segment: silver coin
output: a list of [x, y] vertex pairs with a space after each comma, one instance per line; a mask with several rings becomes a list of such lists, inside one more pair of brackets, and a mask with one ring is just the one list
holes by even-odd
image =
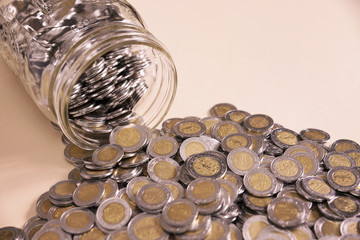
[[195, 154], [190, 156], [187, 160], [185, 164], [186, 164], [186, 169], [190, 176], [194, 179], [203, 177], [220, 178], [225, 175], [225, 174], [227, 170], [227, 166], [226, 161], [225, 161], [220, 157], [216, 155], [209, 152], [203, 152], [205, 153]]
[[211, 136], [219, 141], [222, 141], [222, 139], [231, 134], [238, 133], [246, 134], [245, 133], [245, 132], [241, 125], [237, 123], [230, 121], [221, 121], [217, 123], [211, 128]]
[[279, 147], [285, 149], [292, 146], [296, 145], [299, 141], [299, 137], [297, 133], [295, 131], [285, 128], [278, 128], [274, 130], [270, 134], [272, 142]]
[[236, 148], [250, 148], [250, 147], [252, 144], [252, 138], [246, 134], [242, 133], [235, 133], [233, 134], [227, 135], [227, 136], [223, 138], [221, 142], [221, 146], [224, 151], [229, 152]]
[[179, 147], [178, 143], [174, 138], [165, 136], [161, 136], [156, 138], [151, 141], [147, 148], [147, 153], [152, 157], [171, 157], [175, 155], [178, 151]]
[[303, 176], [311, 176], [316, 174], [319, 170], [319, 160], [312, 155], [311, 154], [299, 152], [290, 156], [302, 164], [303, 170]]
[[301, 182], [303, 189], [309, 194], [317, 198], [320, 198], [328, 200], [332, 199], [335, 195], [335, 190], [330, 187], [323, 179], [315, 176], [310, 176], [303, 178]]
[[139, 189], [136, 195], [135, 201], [138, 208], [146, 212], [151, 213], [157, 213], [161, 212], [162, 209], [168, 202], [173, 200], [173, 195], [171, 189], [165, 185], [157, 183], [150, 183], [145, 185]]
[[173, 130], [176, 135], [177, 136], [181, 138], [198, 137], [206, 133], [206, 128], [204, 124], [198, 121], [190, 120], [183, 120], [178, 122], [174, 125]]
[[348, 218], [344, 220], [341, 224], [340, 229], [342, 235], [351, 234], [360, 234], [360, 218], [356, 217], [351, 217], [353, 218]]
[[[23, 239], [32, 239], [32, 238], [36, 232], [38, 232], [47, 222], [47, 221], [43, 219], [41, 220], [35, 220], [35, 222], [33, 218], [33, 221], [28, 221], [26, 225], [26, 228], [24, 228], [23, 233]], [[5, 238], [3, 239], [16, 239], [15, 237], [19, 231], [20, 230], [15, 229], [11, 229], [14, 231], [12, 231], [9, 229], [7, 230], [13, 232], [13, 234], [14, 238], [6, 238], [6, 234], [5, 236], [1, 235], [1, 229], [0, 232], [0, 236], [3, 237]]]
[[69, 172], [68, 177], [68, 179], [73, 181], [77, 184], [75, 185], [79, 185], [83, 180], [80, 175], [80, 169], [77, 167], [75, 168]]
[[71, 240], [71, 235], [66, 234], [66, 233], [59, 228], [58, 227], [54, 227], [52, 228], [44, 229], [40, 231], [36, 232], [32, 238], [34, 240], [38, 240], [42, 239], [46, 236], [53, 236], [54, 238], [66, 240]]
[[244, 124], [243, 124], [246, 130], [250, 133], [255, 133], [265, 134], [270, 132], [274, 124], [274, 122], [272, 118], [266, 115], [262, 114], [255, 114], [247, 116], [244, 120]]
[[322, 237], [330, 235], [330, 236], [333, 235], [337, 237], [337, 240], [340, 236], [340, 229], [341, 221], [333, 221], [328, 219], [324, 217], [320, 217], [316, 222], [314, 226], [314, 231], [317, 238], [319, 239]]
[[155, 157], [157, 158], [154, 158], [148, 163], [147, 168], [147, 172], [149, 176], [153, 181], [161, 183], [165, 181], [178, 181], [180, 178], [180, 165], [174, 160], [170, 158]]
[[128, 203], [124, 200], [120, 198], [108, 198], [101, 203], [97, 209], [96, 214], [96, 224], [105, 229], [110, 231], [125, 226], [130, 219], [131, 215], [132, 215], [132, 211]]
[[356, 166], [355, 161], [348, 155], [344, 153], [338, 152], [328, 152], [330, 153], [326, 154], [323, 161], [327, 169], [331, 169], [335, 167], [340, 167], [340, 166], [352, 168]]
[[360, 150], [360, 145], [354, 141], [347, 139], [339, 139], [332, 143], [331, 148], [330, 146], [331, 151], [342, 152], [344, 152], [350, 150]]
[[232, 111], [230, 110], [234, 110], [238, 109], [232, 104], [228, 103], [219, 103], [210, 108], [209, 112], [210, 116], [220, 118], [224, 118], [227, 112]]
[[66, 211], [70, 209], [76, 207], [73, 205], [65, 207], [60, 207], [53, 205], [55, 206], [52, 206], [49, 210], [47, 214], [47, 220], [49, 221], [55, 219], [60, 219], [61, 215]]
[[95, 216], [93, 212], [87, 209], [83, 208], [73, 208], [71, 209], [66, 211], [60, 218], [60, 224], [62, 229], [68, 233], [75, 234], [79, 234], [84, 233], [90, 230], [93, 226], [95, 222]]
[[150, 178], [146, 177], [136, 177], [129, 181], [129, 182], [126, 187], [126, 191], [127, 195], [131, 201], [135, 202], [136, 200], [136, 195], [140, 188], [147, 184], [152, 183], [152, 181]]
[[123, 158], [124, 152], [121, 146], [113, 144], [107, 144], [98, 148], [94, 151], [92, 155], [92, 159], [93, 163], [99, 166], [110, 167], [112, 167], [116, 165]]
[[147, 136], [146, 132], [142, 126], [134, 123], [133, 123], [125, 125], [116, 127], [111, 133], [109, 139], [111, 144], [117, 144], [119, 145], [123, 148], [124, 152], [134, 152], [138, 150], [143, 147], [147, 140]]
[[336, 190], [341, 192], [345, 192], [352, 191], [356, 189], [360, 183], [360, 175], [358, 171], [357, 170], [353, 168], [341, 167], [335, 167], [330, 170], [327, 175], [327, 179], [330, 186]]
[[103, 182], [99, 181], [87, 181], [82, 183], [81, 183], [74, 192], [73, 195], [73, 200], [75, 204], [76, 205], [80, 207], [90, 207], [98, 205], [102, 199], [105, 193], [105, 187]]
[[262, 215], [256, 215], [249, 217], [244, 223], [242, 229], [244, 240], [250, 240], [257, 239], [258, 235], [262, 230], [270, 225], [266, 216]]
[[186, 191], [186, 195], [188, 199], [197, 204], [207, 204], [212, 202], [218, 198], [220, 193], [220, 189], [221, 189], [219, 182], [212, 178], [206, 178], [202, 177], [204, 178], [198, 178], [190, 183], [187, 187]]
[[232, 150], [228, 153], [227, 160], [227, 164], [230, 169], [236, 174], [243, 176], [253, 169], [255, 169], [259, 167], [259, 160], [260, 162], [258, 155], [253, 151], [247, 148], [236, 148]]
[[244, 121], [246, 117], [250, 115], [251, 114], [245, 111], [239, 110], [231, 110], [227, 112], [226, 112], [224, 117], [225, 119], [226, 120], [235, 122], [239, 124], [243, 124]]
[[205, 140], [200, 137], [190, 137], [192, 138], [188, 138], [181, 143], [179, 152], [181, 157], [184, 161], [190, 156], [194, 154], [203, 153], [203, 152], [211, 150], [210, 147], [210, 146]]
[[244, 176], [243, 182], [246, 189], [249, 193], [255, 196], [262, 197], [268, 196], [272, 195], [276, 187], [277, 181], [274, 175], [269, 171], [265, 169], [254, 169], [250, 171]]
[[45, 192], [37, 199], [36, 204], [36, 212], [39, 217], [43, 219], [46, 219], [47, 213], [48, 211], [52, 206], [53, 205], [50, 200], [49, 196], [49, 192]]
[[64, 150], [65, 159], [72, 163], [80, 162], [84, 160], [84, 158], [89, 157], [92, 155], [93, 151], [83, 149], [73, 144], [70, 144], [66, 146]]
[[273, 173], [275, 177], [284, 182], [289, 183], [295, 181], [302, 176], [304, 171], [302, 166], [299, 161], [291, 157], [287, 156], [281, 156], [276, 158], [271, 162], [270, 167], [271, 172]]
[[308, 128], [306, 129], [305, 129], [300, 132], [300, 137], [304, 140], [309, 140], [314, 141], [320, 144], [322, 144], [326, 143], [330, 139], [330, 135], [326, 132], [322, 130], [313, 128]]
[[342, 194], [344, 195], [339, 195], [332, 198], [332, 199], [328, 200], [328, 205], [331, 210], [338, 215], [343, 217], [346, 218], [354, 217], [358, 215], [360, 211], [360, 201], [355, 197], [348, 194]]
[[284, 228], [285, 227], [297, 227], [301, 225], [305, 222], [308, 217], [308, 210], [305, 205], [302, 201], [296, 198], [288, 197], [280, 197], [272, 200], [269, 204], [267, 208], [267, 212], [269, 221], [270, 221], [277, 226]]
[[136, 224], [137, 228], [150, 229], [152, 234], [151, 237], [154, 239], [161, 240], [165, 240], [169, 238], [169, 235], [161, 228], [160, 221], [160, 214], [151, 214], [143, 213], [136, 216], [129, 222], [128, 227], [128, 235], [129, 239], [136, 240], [141, 240], [149, 238], [148, 231], [135, 231], [135, 226]]

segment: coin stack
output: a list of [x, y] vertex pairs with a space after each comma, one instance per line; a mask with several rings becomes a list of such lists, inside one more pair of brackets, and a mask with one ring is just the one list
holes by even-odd
[[52, 235], [60, 239], [131, 239], [140, 240], [173, 239], [243, 239], [247, 240], [264, 239], [294, 240], [305, 239], [360, 239], [360, 147], [356, 142], [346, 139], [337, 140], [328, 146], [330, 135], [323, 130], [310, 128], [297, 132], [275, 123], [272, 118], [264, 114], [253, 114], [237, 109], [233, 104], [221, 103], [211, 107], [208, 118], [192, 117], [166, 119], [159, 130], [151, 130], [137, 123], [116, 126], [112, 131], [107, 142], [94, 151], [84, 150], [69, 142], [63, 136], [65, 158], [75, 166], [66, 180], [60, 181], [39, 197], [36, 206], [37, 215], [27, 221], [23, 228], [7, 227], [0, 229], [0, 237], [7, 239], [46, 239]]

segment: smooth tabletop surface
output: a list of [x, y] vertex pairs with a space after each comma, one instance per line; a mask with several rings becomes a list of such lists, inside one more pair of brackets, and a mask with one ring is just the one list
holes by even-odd
[[[331, 135], [330, 143], [343, 138], [352, 140], [360, 143], [360, 112], [358, 106], [360, 95], [360, 2], [356, 0], [301, 0], [291, 1], [283, 0], [261, 1], [231, 0], [225, 1], [203, 0], [192, 1], [140, 0], [130, 1], [144, 19], [148, 29], [166, 46], [173, 58], [178, 72], [178, 85], [177, 94], [171, 109], [166, 118], [193, 116], [205, 117], [210, 107], [217, 103], [226, 102], [234, 104], [237, 108], [253, 114], [262, 113], [271, 116], [275, 122], [297, 132], [307, 128], [318, 128], [326, 131]], [[37, 198], [57, 182], [65, 179], [73, 166], [65, 160], [63, 154], [64, 146], [61, 141], [61, 133], [53, 129], [44, 115], [40, 112], [2, 59], [0, 63], [0, 220], [0, 228], [9, 225], [22, 227], [26, 220], [35, 215], [35, 205]]]

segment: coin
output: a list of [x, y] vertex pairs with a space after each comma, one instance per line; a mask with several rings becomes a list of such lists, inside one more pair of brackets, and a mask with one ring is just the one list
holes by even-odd
[[142, 126], [134, 123], [130, 124], [116, 127], [111, 133], [109, 139], [111, 144], [115, 144], [119, 145], [123, 148], [124, 152], [134, 152], [138, 150], [142, 147], [143, 147], [147, 140], [147, 133]]
[[357, 217], [351, 217], [353, 218], [348, 218], [346, 219], [342, 222], [340, 227], [341, 235], [351, 234], [355, 234], [360, 235], [360, 219]]
[[268, 134], [271, 130], [274, 124], [274, 122], [272, 118], [266, 115], [262, 114], [253, 114], [251, 115], [246, 117], [244, 121], [244, 126], [247, 131], [251, 133], [253, 133]]
[[36, 232], [32, 239], [34, 240], [47, 239], [51, 238], [54, 239], [58, 239], [71, 240], [71, 234], [70, 236], [60, 229], [61, 228], [55, 227], [51, 227], [53, 228], [43, 229], [40, 231]]
[[258, 235], [262, 230], [270, 225], [270, 224], [268, 221], [266, 216], [262, 215], [255, 215], [248, 218], [247, 219], [244, 223], [242, 229], [244, 240], [253, 240], [257, 239]]
[[217, 123], [211, 128], [211, 136], [218, 140], [218, 141], [222, 141], [222, 139], [231, 134], [240, 133], [245, 133], [245, 132], [241, 126], [240, 125], [240, 124], [230, 121], [221, 121]]
[[112, 167], [116, 165], [122, 159], [124, 155], [124, 151], [123, 150], [119, 145], [111, 144], [107, 144], [98, 148], [93, 152], [92, 156], [92, 160], [94, 164], [101, 166], [108, 167]]
[[327, 177], [329, 185], [333, 188], [338, 191], [345, 192], [351, 191], [356, 189], [359, 184], [360, 180], [360, 178], [359, 174], [356, 169], [352, 168], [342, 167], [334, 167], [328, 172]]
[[210, 136], [211, 134], [211, 128], [217, 123], [221, 121], [221, 119], [216, 117], [206, 117], [201, 119], [200, 118], [200, 122], [204, 124], [206, 128], [205, 135]]
[[133, 156], [128, 158], [124, 158], [120, 161], [119, 166], [123, 168], [133, 168], [139, 166], [140, 166], [148, 161], [150, 157], [147, 153], [143, 152], [137, 152], [136, 155]]
[[243, 179], [244, 185], [247, 191], [254, 196], [263, 197], [272, 195], [276, 187], [276, 183], [277, 181], [273, 174], [269, 171], [264, 169], [253, 169], [246, 174]]
[[198, 121], [190, 120], [182, 120], [174, 125], [173, 129], [177, 137], [178, 136], [181, 138], [198, 137], [206, 133], [206, 128], [204, 124]]
[[[25, 229], [21, 232], [24, 234], [22, 239], [32, 239], [37, 232], [40, 231], [47, 222], [46, 220], [34, 219], [31, 220], [27, 222], [26, 227], [22, 228]], [[7, 239], [17, 239], [15, 238], [4, 238]], [[0, 238], [3, 237], [0, 233]], [[16, 235], [16, 232], [12, 234]], [[14, 229], [12, 230], [17, 230], [15, 229]], [[17, 231], [18, 233], [18, 230]]]
[[128, 235], [129, 239], [140, 240], [164, 240], [168, 239], [169, 235], [163, 230], [160, 224], [160, 214], [156, 215], [152, 214], [143, 213], [136, 216], [129, 222], [128, 227]]
[[180, 154], [181, 158], [185, 161], [188, 157], [194, 154], [203, 153], [203, 152], [211, 150], [210, 146], [203, 138], [199, 137], [190, 137], [192, 138], [188, 138], [181, 143], [180, 148]]
[[295, 240], [295, 237], [292, 232], [286, 229], [281, 229], [274, 226], [269, 226], [261, 230], [261, 231], [258, 236], [258, 239], [265, 239], [270, 240], [275, 238], [276, 239], [288, 239]]
[[112, 168], [108, 169], [103, 169], [99, 170], [95, 169], [95, 170], [84, 168], [86, 167], [82, 167], [80, 170], [80, 176], [85, 180], [93, 180], [100, 179], [108, 177], [112, 174], [114, 170]]
[[219, 195], [220, 191], [220, 184], [215, 179], [209, 178], [199, 178], [195, 180], [194, 180], [187, 186], [186, 193], [186, 197], [193, 202], [197, 204], [205, 204], [210, 203], [217, 199]]
[[173, 197], [171, 189], [166, 186], [162, 184], [156, 183], [149, 183], [140, 188], [136, 195], [135, 201], [137, 206], [142, 210], [149, 213], [156, 213], [161, 212], [162, 209], [168, 202], [173, 200]]
[[266, 213], [266, 210], [268, 205], [271, 201], [274, 198], [270, 197], [257, 197], [252, 195], [248, 193], [244, 193], [242, 197], [242, 199], [245, 204], [248, 208], [260, 213]]
[[315, 156], [307, 153], [302, 153], [300, 152], [292, 155], [291, 156], [291, 157], [298, 161], [299, 161], [303, 168], [303, 176], [309, 176], [314, 175], [318, 172], [319, 168], [319, 161], [315, 158], [313, 157]]
[[53, 205], [51, 201], [50, 200], [49, 196], [49, 192], [45, 192], [39, 197], [36, 203], [36, 211], [37, 215], [43, 219], [46, 219], [47, 213], [49, 210]]
[[308, 216], [308, 213], [303, 201], [296, 198], [288, 197], [279, 197], [272, 200], [267, 207], [268, 219], [274, 224], [282, 228], [287, 227], [297, 227], [303, 224], [306, 220]]
[[209, 111], [210, 115], [214, 117], [223, 118], [225, 117], [226, 113], [232, 110], [236, 110], [236, 107], [234, 105], [227, 103], [221, 103], [214, 105]]
[[227, 112], [226, 112], [225, 116], [225, 120], [231, 121], [235, 122], [239, 124], [243, 124], [244, 121], [246, 117], [250, 115], [251, 114], [245, 111], [239, 110], [231, 110]]
[[304, 190], [309, 194], [317, 198], [328, 199], [326, 200], [332, 199], [335, 195], [335, 190], [330, 187], [324, 180], [318, 177], [313, 176], [309, 176], [304, 178], [301, 182]]
[[320, 144], [322, 144], [326, 143], [330, 139], [330, 135], [326, 132], [322, 130], [313, 128], [308, 128], [306, 129], [305, 129], [300, 132], [300, 137], [304, 140], [309, 140], [314, 141]]
[[234, 149], [237, 148], [250, 148], [250, 147], [252, 144], [252, 138], [246, 134], [240, 133], [236, 133], [228, 135], [227, 136], [223, 138], [221, 142], [221, 146], [224, 151], [229, 152]]
[[297, 193], [309, 201], [316, 202], [321, 202], [325, 199], [317, 197], [311, 195], [307, 192], [304, 190], [302, 182], [303, 180], [303, 178], [299, 178], [295, 183], [295, 186]]
[[96, 224], [105, 229], [109, 231], [114, 230], [123, 226], [127, 224], [128, 220], [129, 221], [132, 214], [132, 211], [129, 205], [124, 199], [118, 198], [108, 198], [101, 203], [97, 209], [96, 214]]
[[325, 152], [323, 147], [324, 146], [313, 141], [307, 140], [303, 140], [298, 143], [298, 145], [301, 145], [309, 147], [314, 153], [317, 159], [320, 161], [324, 158], [325, 154]]
[[130, 180], [126, 187], [126, 191], [127, 195], [131, 201], [135, 202], [136, 200], [136, 195], [140, 188], [147, 184], [151, 183], [152, 182], [150, 178], [146, 177], [137, 177]]
[[124, 227], [116, 229], [109, 234], [106, 238], [106, 240], [128, 240], [127, 227]]
[[64, 151], [65, 159], [72, 163], [80, 162], [87, 157], [91, 157], [93, 151], [83, 149], [73, 144], [69, 144], [65, 147]]
[[79, 234], [84, 233], [90, 230], [93, 226], [95, 222], [95, 216], [90, 210], [82, 208], [73, 208], [68, 210], [61, 216], [60, 221], [61, 228], [65, 230], [67, 232], [73, 234]]
[[82, 183], [76, 188], [76, 189], [73, 194], [73, 198], [75, 205], [79, 206], [80, 207], [88, 207], [95, 206], [100, 203], [105, 193], [105, 187], [103, 182], [99, 181], [87, 181]]
[[360, 148], [359, 144], [351, 140], [347, 139], [339, 139], [332, 143], [331, 147], [330, 147], [332, 151], [343, 152], [350, 150], [360, 150]]
[[74, 235], [73, 240], [85, 240], [100, 239], [104, 239], [106, 236], [106, 234], [99, 228], [95, 226], [88, 231], [84, 233], [78, 235]]
[[342, 236], [341, 236], [340, 240], [359, 240], [360, 238], [360, 236], [357, 234], [346, 234]]
[[173, 135], [175, 134], [173, 130], [174, 125], [179, 122], [183, 120], [182, 118], [172, 118], [168, 119], [164, 121], [163, 120], [162, 126], [162, 130], [167, 133], [169, 134], [173, 134]]
[[148, 164], [147, 167], [147, 171], [151, 179], [156, 182], [162, 182], [170, 180], [173, 181], [178, 181], [180, 178], [180, 166], [177, 162], [170, 158], [169, 158], [155, 157], [157, 158], [153, 158]]
[[230, 236], [230, 228], [228, 224], [223, 220], [219, 218], [212, 218], [211, 221], [211, 225], [210, 232], [206, 235], [205, 239], [228, 239]]
[[230, 223], [232, 224], [229, 224], [230, 230], [230, 239], [233, 240], [239, 240], [243, 239], [241, 230], [234, 224]]
[[341, 166], [346, 167], [354, 167], [356, 166], [354, 160], [348, 155], [344, 153], [336, 152], [331, 152], [327, 154], [326, 154], [324, 158], [324, 163], [327, 169], [332, 169], [332, 168]]
[[178, 142], [173, 138], [172, 137], [162, 136], [163, 137], [158, 137], [152, 140], [148, 146], [147, 149], [147, 153], [152, 157], [170, 157], [174, 156], [177, 152], [179, 148]]
[[287, 148], [296, 144], [299, 142], [299, 137], [297, 133], [289, 129], [285, 128], [278, 128], [274, 130], [270, 134], [272, 142], [276, 145], [281, 148]]
[[293, 158], [288, 156], [281, 156], [276, 158], [271, 162], [270, 167], [271, 172], [273, 173], [275, 177], [282, 181], [287, 182], [287, 183], [295, 181], [302, 176], [304, 171], [302, 166], [300, 162]]
[[222, 178], [230, 181], [234, 184], [237, 190], [237, 193], [238, 195], [244, 192], [244, 188], [242, 178], [240, 176], [229, 170], [228, 170], [224, 176]]
[[286, 149], [283, 155], [290, 156], [291, 156], [296, 153], [300, 153], [298, 152], [313, 154], [315, 157], [315, 154], [312, 149], [311, 149], [308, 147], [304, 145], [293, 145], [295, 146], [290, 146], [290, 147]]
[[359, 214], [360, 210], [360, 203], [358, 199], [350, 195], [346, 194], [342, 195], [340, 195], [336, 196], [328, 201], [328, 205], [332, 211], [336, 213], [336, 214], [345, 218], [348, 218], [353, 217]]
[[315, 234], [317, 238], [320, 238], [324, 236], [329, 236], [334, 235], [332, 236], [340, 237], [341, 235], [340, 229], [341, 221], [333, 221], [328, 219], [324, 217], [322, 217], [318, 219], [315, 224], [314, 227]]
[[250, 170], [258, 168], [259, 164], [259, 159], [256, 153], [253, 151], [247, 148], [237, 148], [230, 151], [227, 157], [227, 163], [229, 168], [235, 173], [242, 176], [249, 172]]
[[220, 187], [227, 191], [230, 197], [230, 202], [232, 203], [236, 200], [238, 195], [236, 186], [230, 181], [225, 179], [218, 179], [215, 181], [218, 181], [220, 185]]
[[185, 191], [183, 187], [180, 183], [173, 181], [167, 181], [163, 182], [163, 184], [170, 188], [171, 192], [172, 190], [174, 200], [180, 199], [184, 197], [184, 191]]
[[193, 179], [204, 177], [221, 178], [225, 174], [227, 170], [227, 166], [225, 160], [215, 155], [208, 152], [203, 153], [191, 155], [187, 160], [186, 163], [186, 167], [187, 171]]
[[317, 204], [313, 204], [311, 208], [310, 207], [309, 215], [308, 219], [306, 221], [306, 225], [310, 227], [313, 227], [316, 221], [322, 216], [318, 209]]
[[77, 187], [76, 183], [74, 181], [70, 180], [63, 180], [53, 185], [49, 190], [49, 197], [53, 198], [54, 200], [63, 201], [72, 200], [72, 197], [73, 193]]

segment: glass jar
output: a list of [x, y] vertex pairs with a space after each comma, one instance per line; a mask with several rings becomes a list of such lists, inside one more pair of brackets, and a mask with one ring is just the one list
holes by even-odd
[[36, 104], [49, 120], [57, 124], [68, 139], [82, 148], [93, 149], [106, 142], [111, 129], [118, 125], [133, 122], [140, 122], [151, 128], [155, 127], [165, 116], [174, 98], [177, 84], [176, 70], [172, 59], [165, 47], [146, 29], [140, 16], [132, 6], [124, 0], [4, 0], [0, 4], [0, 50], [4, 59], [23, 85]]

